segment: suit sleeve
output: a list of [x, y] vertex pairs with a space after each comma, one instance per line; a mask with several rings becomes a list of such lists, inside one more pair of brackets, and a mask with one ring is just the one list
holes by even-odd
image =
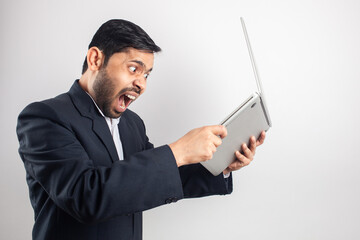
[[[233, 188], [232, 181], [232, 173], [228, 178], [224, 178], [223, 174], [217, 175], [219, 176], [214, 176], [206, 169], [200, 164], [193, 164], [189, 165], [186, 165], [179, 168], [179, 171], [183, 188], [184, 198], [192, 198], [203, 197], [211, 195], [224, 195], [232, 193]], [[149, 141], [146, 135], [146, 148], [153, 148], [153, 145]], [[143, 127], [145, 132], [145, 125], [141, 120], [141, 124]]]
[[212, 195], [224, 195], [229, 194], [233, 191], [232, 178], [232, 174], [228, 178], [224, 178], [223, 174], [217, 175], [219, 176], [214, 176], [200, 164], [194, 164], [183, 166], [179, 168], [181, 179], [183, 187], [184, 197], [187, 198], [202, 197]]
[[[233, 190], [232, 177], [232, 173], [228, 178], [224, 178], [223, 174], [217, 175], [219, 176], [214, 176], [206, 169], [200, 164], [196, 164], [186, 165], [179, 168], [179, 171], [183, 188], [184, 198], [195, 198], [208, 196], [213, 195], [222, 195], [231, 194]], [[153, 145], [150, 143], [148, 138], [146, 136], [147, 148], [153, 148]], [[144, 124], [142, 121], [141, 123], [145, 130]]]
[[159, 206], [172, 201], [183, 198], [182, 184], [173, 154], [168, 146], [164, 146], [143, 151], [132, 155], [127, 159], [113, 163], [111, 167], [95, 166], [78, 140], [69, 123], [61, 120], [56, 111], [44, 103], [35, 103], [28, 106], [19, 116], [17, 130], [20, 145], [19, 152], [28, 174], [39, 183], [56, 205], [81, 222], [88, 223], [94, 223], [108, 219], [115, 216], [138, 212]]

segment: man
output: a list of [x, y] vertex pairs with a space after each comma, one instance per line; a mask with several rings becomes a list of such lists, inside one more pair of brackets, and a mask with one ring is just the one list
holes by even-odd
[[256, 147], [264, 142], [265, 132], [257, 141], [252, 137], [249, 146], [242, 146], [242, 153], [236, 152], [237, 159], [220, 176], [214, 177], [198, 163], [210, 159], [227, 133], [223, 126], [208, 126], [192, 130], [174, 143], [154, 148], [147, 138], [144, 125], [141, 118], [127, 108], [146, 90], [146, 80], [153, 69], [154, 53], [161, 50], [140, 27], [130, 22], [122, 20], [110, 20], [102, 25], [92, 39], [84, 64], [81, 78], [75, 82], [69, 91], [54, 98], [30, 104], [19, 115], [17, 130], [20, 145], [19, 152], [26, 169], [31, 201], [35, 215], [35, 222], [33, 230], [33, 239], [62, 239], [66, 240], [99, 239], [142, 239], [142, 211], [149, 209], [187, 197], [197, 197], [217, 194], [221, 195], [232, 193], [232, 181], [231, 172], [249, 164], [254, 156]]

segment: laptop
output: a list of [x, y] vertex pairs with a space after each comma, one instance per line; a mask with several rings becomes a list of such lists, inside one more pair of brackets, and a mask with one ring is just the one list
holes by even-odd
[[262, 131], [267, 131], [272, 125], [270, 117], [266, 103], [262, 85], [260, 80], [252, 50], [243, 18], [240, 18], [243, 31], [253, 70], [258, 91], [252, 94], [220, 123], [227, 128], [228, 134], [222, 141], [222, 144], [218, 147], [216, 152], [213, 154], [213, 158], [207, 161], [200, 163], [215, 176], [221, 174], [235, 159], [235, 152], [241, 149], [241, 145], [244, 143], [249, 144], [249, 140], [251, 136], [259, 137]]

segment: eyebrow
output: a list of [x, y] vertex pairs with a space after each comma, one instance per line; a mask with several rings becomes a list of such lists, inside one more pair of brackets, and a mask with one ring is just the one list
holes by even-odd
[[[137, 60], [132, 60], [129, 62], [134, 62], [138, 64], [144, 68], [146, 69], [146, 65], [141, 61]], [[150, 68], [150, 69], [145, 72], [151, 72], [153, 69], [154, 68]]]

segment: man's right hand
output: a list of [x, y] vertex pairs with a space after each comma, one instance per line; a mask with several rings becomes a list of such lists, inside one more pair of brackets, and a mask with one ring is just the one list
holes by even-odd
[[227, 131], [225, 127], [221, 125], [216, 125], [212, 126], [207, 126], [191, 130], [191, 131], [175, 142], [169, 145], [175, 157], [178, 167], [185, 165], [197, 163], [211, 159], [217, 147], [221, 145], [223, 138], [227, 136]]

